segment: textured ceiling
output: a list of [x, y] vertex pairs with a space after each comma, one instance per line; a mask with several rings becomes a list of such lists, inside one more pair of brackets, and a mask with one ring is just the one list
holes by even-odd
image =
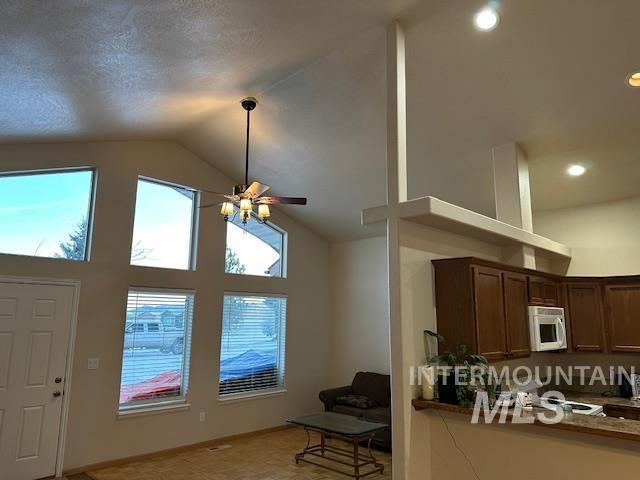
[[[494, 212], [490, 147], [513, 141], [520, 142], [530, 159], [534, 209], [543, 210], [640, 195], [640, 139], [633, 127], [640, 105], [640, 92], [624, 87], [624, 75], [640, 67], [634, 42], [640, 13], [640, 0], [502, 0], [502, 21], [495, 31], [481, 34], [472, 28], [471, 17], [483, 1], [415, 0], [330, 0], [130, 1], [88, 2], [3, 2], [0, 21], [0, 142], [100, 139], [173, 138], [232, 177], [242, 178], [244, 114], [237, 102], [246, 95], [256, 94], [261, 102], [254, 114], [251, 176], [271, 185], [275, 194], [308, 195], [309, 206], [285, 208], [288, 213], [334, 241], [378, 234], [359, 225], [360, 209], [385, 203], [385, 48], [383, 24], [403, 12], [407, 35], [408, 155], [411, 196], [431, 195], [491, 216]], [[575, 161], [588, 165], [588, 174], [576, 179], [564, 174], [567, 164]]]
[[383, 25], [416, 0], [160, 0], [96, 1], [64, 0], [43, 2], [17, 0], [0, 3], [0, 142], [44, 140], [165, 137], [188, 129], [224, 106], [249, 94], [258, 93], [339, 46], [348, 39], [375, 25]]
[[[282, 207], [293, 217], [299, 219], [331, 240], [365, 237], [384, 232], [360, 225], [360, 213], [362, 209], [386, 203], [386, 117], [384, 113], [386, 108], [385, 29], [375, 28], [352, 40], [345, 47], [326, 56], [259, 95], [259, 104], [252, 114], [251, 164], [250, 177], [272, 186], [274, 192], [280, 195], [307, 196], [310, 203], [305, 207]], [[245, 113], [237, 101], [208, 122], [181, 138], [181, 143], [235, 178], [243, 178], [244, 132]]]

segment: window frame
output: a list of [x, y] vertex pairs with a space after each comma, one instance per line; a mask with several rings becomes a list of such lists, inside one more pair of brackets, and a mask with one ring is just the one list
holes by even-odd
[[[281, 293], [265, 293], [233, 291], [224, 291], [222, 299], [222, 315], [220, 323], [220, 330], [219, 345], [217, 395], [218, 401], [222, 403], [231, 403], [248, 399], [273, 396], [286, 393], [286, 369], [287, 316], [288, 298], [287, 294]], [[268, 298], [284, 299], [286, 303], [285, 307], [284, 318], [280, 318], [278, 324], [278, 359], [277, 363], [278, 371], [279, 384], [275, 387], [251, 390], [247, 390], [240, 392], [220, 394], [220, 369], [222, 354], [222, 338], [224, 330], [224, 305], [226, 296]]]
[[0, 180], [4, 177], [20, 177], [77, 172], [91, 172], [91, 182], [89, 190], [89, 196], [87, 208], [87, 235], [82, 259], [76, 259], [60, 257], [46, 256], [39, 256], [5, 252], [0, 252], [0, 255], [9, 255], [21, 257], [49, 260], [77, 262], [91, 262], [93, 238], [93, 232], [96, 202], [97, 184], [98, 170], [96, 166], [72, 166], [68, 167], [58, 167], [38, 169], [18, 170], [0, 172]]
[[127, 324], [126, 320], [128, 299], [131, 292], [135, 292], [139, 294], [163, 294], [192, 296], [192, 307], [191, 318], [187, 325], [185, 317], [183, 357], [181, 375], [181, 395], [165, 399], [159, 398], [135, 401], [123, 406], [118, 400], [117, 410], [118, 416], [126, 416], [136, 414], [145, 414], [154, 411], [171, 410], [182, 407], [188, 408], [190, 405], [188, 401], [190, 382], [191, 356], [191, 343], [193, 335], [193, 324], [195, 315], [196, 291], [189, 289], [165, 288], [134, 286], [130, 286], [127, 291], [126, 303], [124, 313], [124, 327], [122, 333], [122, 345], [120, 365], [120, 380], [118, 386], [118, 397], [122, 387], [122, 376], [126, 328]]
[[[276, 276], [258, 275], [254, 274], [230, 272], [226, 272], [226, 266], [224, 273], [227, 275], [232, 275], [242, 277], [267, 278], [276, 279], [286, 279], [288, 271], [288, 232], [271, 221], [270, 220], [262, 221], [253, 211], [249, 213], [251, 218], [246, 221], [255, 221], [261, 223], [269, 228], [271, 228], [277, 232], [282, 236], [282, 242], [280, 254], [280, 275]], [[237, 226], [232, 220], [226, 221], [225, 232], [225, 249], [224, 253], [225, 257], [225, 266], [226, 264], [226, 250], [228, 247], [227, 240], [229, 224], [230, 223]], [[238, 214], [238, 212], [234, 212], [234, 216]]]
[[[201, 191], [195, 188], [177, 183], [142, 175], [138, 175], [136, 181], [136, 189], [133, 210], [133, 215], [131, 231], [131, 238], [129, 256], [129, 266], [137, 268], [144, 268], [161, 269], [181, 271], [195, 271], [197, 266], [198, 237], [199, 235], [199, 210]], [[190, 240], [189, 263], [187, 268], [181, 268], [161, 266], [143, 265], [138, 265], [131, 262], [131, 255], [133, 248], [133, 244], [135, 228], [135, 220], [138, 196], [138, 188], [140, 180], [154, 184], [167, 187], [178, 188], [191, 191], [194, 195], [193, 200], [193, 205], [190, 224]]]

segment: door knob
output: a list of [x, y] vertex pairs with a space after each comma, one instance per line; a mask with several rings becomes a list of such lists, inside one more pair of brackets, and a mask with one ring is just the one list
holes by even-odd
[[56, 377], [54, 381], [57, 385], [58, 384], [62, 382], [62, 378], [60, 377]]
[[60, 391], [54, 391], [53, 394], [54, 397], [60, 397], [62, 394], [62, 392]]

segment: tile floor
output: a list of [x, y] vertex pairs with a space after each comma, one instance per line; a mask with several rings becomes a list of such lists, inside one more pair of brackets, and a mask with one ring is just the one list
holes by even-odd
[[[298, 480], [329, 480], [350, 478], [306, 463], [295, 464], [294, 455], [306, 445], [306, 435], [301, 428], [291, 428], [285, 430], [262, 434], [230, 442], [232, 448], [211, 452], [204, 447], [173, 454], [162, 455], [141, 461], [89, 472], [90, 477], [96, 480], [275, 480], [293, 479]], [[367, 479], [382, 480], [391, 479], [391, 454], [374, 450], [375, 457], [386, 466], [383, 474], [370, 475]]]

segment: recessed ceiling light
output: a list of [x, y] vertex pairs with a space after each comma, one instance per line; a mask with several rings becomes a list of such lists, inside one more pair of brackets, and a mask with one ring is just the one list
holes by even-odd
[[627, 77], [627, 84], [631, 87], [637, 88], [640, 87], [640, 72], [636, 72], [631, 74]]
[[495, 9], [487, 7], [478, 12], [474, 17], [474, 23], [477, 29], [484, 31], [489, 31], [494, 29], [498, 25], [500, 17]]
[[586, 171], [586, 169], [584, 166], [575, 164], [577, 165], [572, 165], [567, 168], [567, 173], [572, 176], [579, 176], [583, 175]]

